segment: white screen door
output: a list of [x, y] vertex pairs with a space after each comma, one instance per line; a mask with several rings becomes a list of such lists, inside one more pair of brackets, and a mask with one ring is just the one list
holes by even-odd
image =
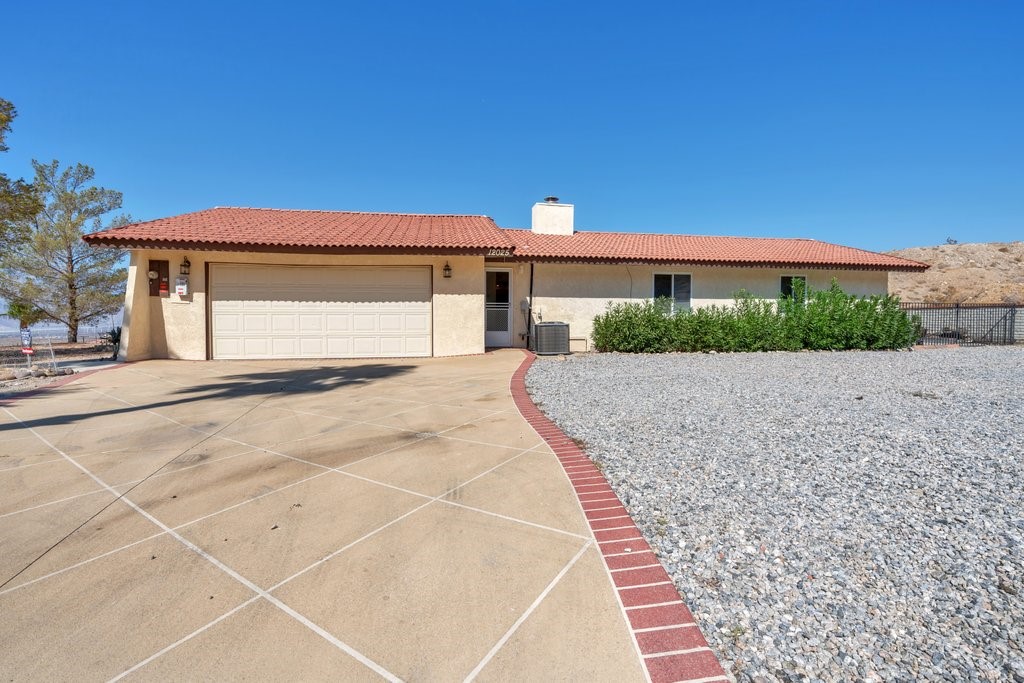
[[512, 328], [511, 303], [512, 299], [511, 282], [511, 270], [487, 269], [486, 274], [485, 313], [485, 347], [508, 347], [512, 345]]

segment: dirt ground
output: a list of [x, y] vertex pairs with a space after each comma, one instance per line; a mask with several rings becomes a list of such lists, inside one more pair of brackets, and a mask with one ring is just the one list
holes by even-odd
[[943, 303], [993, 303], [1024, 304], [1024, 242], [1017, 241], [1008, 243], [977, 243], [951, 244], [928, 247], [918, 247], [889, 252], [890, 254], [930, 264], [932, 268], [922, 273], [891, 273], [889, 277], [889, 292], [908, 302]]
[[[59, 368], [71, 363], [110, 360], [113, 350], [109, 344], [86, 343], [62, 343], [53, 345], [53, 358], [51, 358], [49, 346], [36, 346], [33, 362], [43, 367], [48, 367], [55, 358]], [[0, 398], [36, 389], [66, 378], [66, 376], [57, 376], [53, 377], [28, 377], [20, 379], [0, 380]], [[0, 370], [26, 367], [25, 357], [20, 346], [0, 346]]]

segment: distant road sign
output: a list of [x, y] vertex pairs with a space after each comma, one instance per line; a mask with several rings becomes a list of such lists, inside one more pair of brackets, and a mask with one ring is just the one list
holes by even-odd
[[30, 347], [23, 347], [22, 349], [22, 353], [26, 355], [33, 355], [35, 350]]
[[32, 334], [30, 328], [24, 328], [20, 329], [22, 345], [23, 349], [32, 347]]

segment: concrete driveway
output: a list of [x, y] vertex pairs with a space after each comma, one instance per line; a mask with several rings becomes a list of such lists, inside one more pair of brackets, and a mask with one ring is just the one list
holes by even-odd
[[573, 487], [551, 449], [519, 414], [508, 386], [524, 355], [512, 350], [474, 357], [387, 362], [143, 362], [93, 374], [64, 387], [9, 401], [0, 410], [0, 669], [7, 680], [207, 679], [378, 680], [645, 680], [640, 654]]

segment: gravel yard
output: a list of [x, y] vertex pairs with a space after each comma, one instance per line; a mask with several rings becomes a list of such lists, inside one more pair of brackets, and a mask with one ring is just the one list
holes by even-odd
[[534, 399], [602, 468], [679, 586], [714, 650], [739, 681], [930, 680], [1024, 681], [1024, 348], [993, 347], [895, 352], [632, 355], [608, 354], [537, 360], [526, 379]]

